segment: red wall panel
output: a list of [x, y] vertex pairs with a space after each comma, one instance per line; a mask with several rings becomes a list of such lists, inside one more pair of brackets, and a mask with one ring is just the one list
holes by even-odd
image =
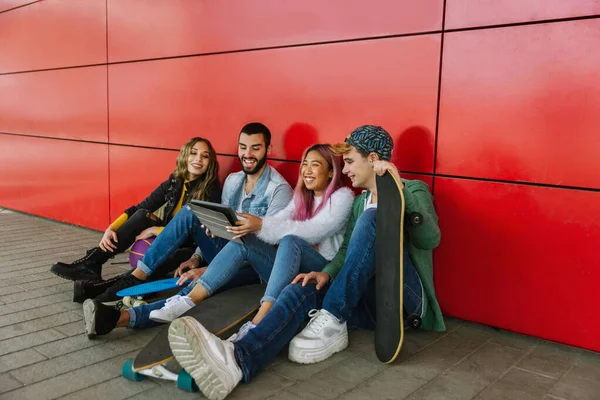
[[107, 145], [7, 135], [0, 135], [0, 204], [5, 207], [45, 217], [98, 229], [105, 229], [108, 223], [108, 186]]
[[91, 67], [37, 72], [18, 74], [0, 75], [0, 132], [13, 133], [106, 142], [108, 141], [107, 126], [107, 92], [106, 66]]
[[441, 23], [443, 4], [442, 0], [421, 0], [417, 2], [406, 0], [375, 0], [368, 2], [360, 0], [341, 0], [325, 1], [313, 0], [286, 2], [275, 0], [208, 1], [186, 0], [163, 2], [150, 2], [139, 0], [108, 0], [109, 38], [109, 61], [116, 61], [152, 58], [305, 43], [437, 30], [441, 29]]
[[600, 171], [598, 167], [600, 115], [597, 111], [600, 107], [600, 20], [583, 20], [569, 22], [452, 33], [445, 35], [438, 145], [437, 172], [444, 174], [600, 188]]
[[419, 172], [431, 172], [433, 165], [433, 151], [440, 43], [439, 34], [414, 37], [307, 47], [113, 65], [109, 66], [109, 97], [111, 142], [174, 148], [194, 134], [212, 139], [218, 153], [236, 154], [238, 132], [245, 123], [255, 120], [264, 122], [273, 132], [273, 158], [299, 160], [303, 149], [316, 142], [331, 142], [343, 140], [358, 124], [377, 123], [385, 127], [401, 145], [395, 153], [406, 156], [398, 163], [402, 169]]
[[45, 0], [0, 15], [0, 72], [20, 71], [102, 63], [106, 62], [106, 0], [71, 1], [67, 0]]
[[0, 12], [6, 11], [11, 9], [29, 4], [33, 3], [40, 0], [3, 0], [0, 4]]
[[594, 250], [600, 240], [600, 193], [552, 188], [452, 179], [436, 178], [436, 205], [440, 218], [442, 241], [435, 253], [435, 277], [436, 289], [443, 311], [449, 315], [599, 351], [600, 321], [596, 316], [600, 301], [596, 295], [596, 287], [600, 277], [600, 262]]
[[169, 150], [159, 150], [139, 148], [124, 146], [109, 146], [110, 158], [110, 217], [111, 221], [121, 215], [125, 209], [142, 201], [161, 183], [166, 180], [175, 168], [178, 152]]
[[563, 18], [600, 14], [600, 2], [596, 0], [577, 0], [573, 1], [557, 0], [475, 0], [446, 0], [446, 17], [445, 28], [450, 29], [511, 23]]

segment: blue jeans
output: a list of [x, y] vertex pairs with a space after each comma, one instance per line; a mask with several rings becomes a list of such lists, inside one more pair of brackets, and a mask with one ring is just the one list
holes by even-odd
[[303, 239], [292, 235], [284, 237], [277, 247], [266, 243], [259, 239], [254, 235], [246, 235], [244, 245], [233, 242], [229, 242], [213, 260], [204, 275], [197, 281], [211, 296], [232, 278], [245, 264], [249, 263], [259, 275], [263, 281], [268, 282], [265, 294], [261, 301], [274, 302], [281, 292], [296, 276], [300, 272], [306, 273], [322, 269], [328, 261], [315, 249]]
[[321, 271], [328, 262], [315, 248], [303, 239], [293, 235], [287, 235], [280, 241], [271, 274], [269, 278], [264, 297], [262, 298], [261, 302], [266, 301], [274, 303], [286, 286], [300, 273], [307, 273], [315, 271]]
[[[261, 301], [269, 301], [273, 303], [282, 291], [299, 272], [309, 272], [322, 269], [328, 261], [305, 241], [295, 236], [287, 236], [282, 239], [278, 248], [262, 241], [254, 235], [246, 235], [244, 245], [233, 242], [228, 242], [212, 261], [203, 275], [196, 283], [200, 285], [211, 295], [232, 288], [260, 282], [257, 275], [264, 281], [268, 282], [265, 295]], [[129, 328], [139, 329], [157, 325], [154, 321], [149, 319], [149, 314], [153, 310], [162, 308], [167, 300], [163, 300], [146, 305], [129, 309]], [[189, 285], [177, 294], [186, 295], [193, 289], [193, 285]], [[248, 262], [252, 267], [248, 267]]]
[[206, 235], [204, 230], [200, 227], [201, 223], [195, 215], [189, 206], [185, 205], [165, 227], [163, 231], [156, 238], [145, 254], [142, 260], [138, 261], [137, 267], [149, 276], [174, 252], [191, 238], [192, 238], [200, 249], [205, 260], [210, 263], [220, 251], [229, 242], [221, 238], [212, 238]]
[[[236, 359], [243, 373], [243, 380], [246, 384], [273, 359], [281, 350], [298, 332], [310, 310], [324, 308], [343, 321], [347, 321], [348, 328], [374, 329], [375, 323], [375, 221], [376, 210], [370, 208], [360, 215], [351, 236], [343, 268], [330, 286], [316, 291], [316, 284], [308, 284], [304, 287], [299, 284], [287, 285], [269, 312], [262, 321], [235, 345], [235, 353]], [[407, 311], [421, 313], [422, 305], [422, 292], [420, 280], [406, 252], [404, 270], [405, 274], [404, 288], [410, 287], [410, 299], [405, 298]], [[420, 294], [417, 299], [412, 293]]]

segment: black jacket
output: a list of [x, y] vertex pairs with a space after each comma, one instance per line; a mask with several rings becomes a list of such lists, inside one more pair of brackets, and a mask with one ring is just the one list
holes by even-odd
[[[183, 181], [175, 178], [171, 174], [168, 179], [160, 184], [148, 197], [138, 204], [130, 207], [124, 211], [130, 218], [138, 209], [145, 209], [153, 212], [157, 210], [161, 207], [166, 204], [164, 212], [164, 224], [166, 225], [171, 218], [171, 213], [179, 201], [183, 188]], [[209, 189], [207, 200], [216, 203], [221, 203], [221, 188], [218, 178]], [[191, 199], [190, 194], [203, 179], [199, 178], [186, 184], [188, 187], [182, 205], [187, 204]]]

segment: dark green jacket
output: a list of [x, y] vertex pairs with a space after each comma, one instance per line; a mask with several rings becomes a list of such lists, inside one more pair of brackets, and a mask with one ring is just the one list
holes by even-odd
[[[433, 271], [432, 250], [439, 244], [441, 236], [438, 224], [438, 218], [433, 205], [433, 198], [426, 183], [418, 180], [403, 180], [404, 186], [403, 192], [405, 199], [405, 213], [408, 217], [409, 213], [418, 212], [423, 216], [422, 224], [414, 226], [407, 221], [405, 223], [405, 245], [412, 261], [421, 279], [424, 291], [424, 310], [422, 320], [424, 329], [444, 331], [445, 326], [440, 308], [436, 298], [433, 280]], [[357, 219], [364, 210], [364, 203], [370, 192], [366, 191], [355, 199], [343, 242], [336, 256], [324, 267], [323, 272], [327, 273], [334, 279], [343, 266], [349, 241]]]

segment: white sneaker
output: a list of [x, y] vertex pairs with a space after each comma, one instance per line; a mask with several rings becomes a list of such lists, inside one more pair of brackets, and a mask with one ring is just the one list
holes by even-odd
[[222, 400], [235, 388], [242, 378], [242, 372], [235, 359], [234, 352], [234, 344], [229, 341], [222, 340], [211, 333], [192, 317], [182, 317], [171, 323], [168, 334], [170, 347], [174, 356], [179, 363], [192, 377], [204, 395], [212, 400]]
[[309, 364], [323, 361], [334, 354], [343, 350], [348, 346], [348, 335], [346, 322], [340, 322], [334, 315], [323, 309], [319, 310], [311, 310], [308, 316], [312, 318], [307, 325], [299, 334], [294, 337], [290, 343], [288, 356], [291, 361], [304, 364]]
[[149, 318], [154, 321], [158, 322], [167, 323], [172, 321], [180, 316], [195, 306], [192, 300], [187, 296], [176, 295], [168, 299], [167, 298], [165, 305], [160, 309], [155, 310], [151, 311]]
[[227, 339], [229, 341], [233, 343], [236, 343], [246, 336], [247, 333], [252, 329], [256, 327], [256, 325], [251, 321], [247, 321], [246, 323], [242, 325], [237, 333], [235, 333]]

